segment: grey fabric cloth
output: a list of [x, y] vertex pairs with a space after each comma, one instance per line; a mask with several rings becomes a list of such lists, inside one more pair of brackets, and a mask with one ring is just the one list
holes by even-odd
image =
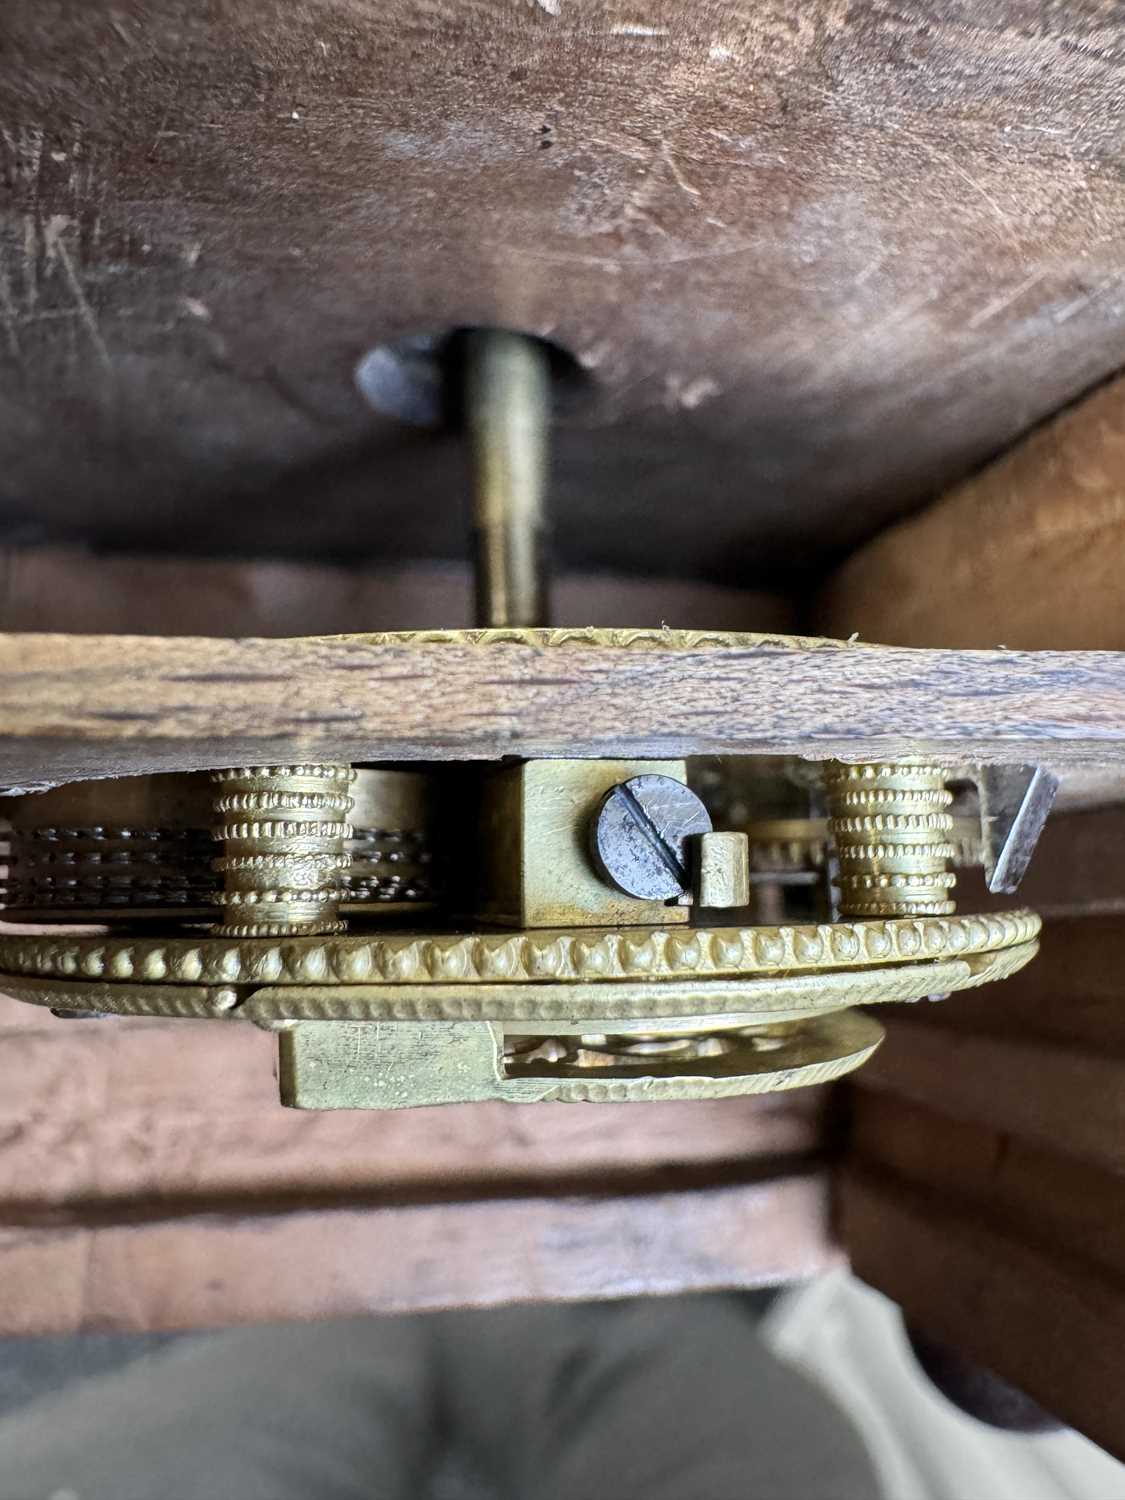
[[232, 1331], [186, 1340], [114, 1373], [81, 1382], [10, 1414], [0, 1424], [0, 1500], [421, 1500], [446, 1492], [450, 1469], [475, 1478], [462, 1493], [513, 1500], [870, 1500], [878, 1493], [872, 1465], [849, 1420], [808, 1379], [778, 1361], [761, 1342], [750, 1310], [732, 1296], [600, 1304], [534, 1306]]

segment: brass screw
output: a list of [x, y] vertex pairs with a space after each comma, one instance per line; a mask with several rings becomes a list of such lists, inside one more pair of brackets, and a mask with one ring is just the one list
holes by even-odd
[[345, 930], [338, 913], [341, 877], [350, 860], [344, 844], [353, 831], [345, 819], [353, 804], [348, 789], [356, 773], [345, 765], [303, 765], [228, 769], [212, 775], [220, 789], [214, 805], [220, 821], [213, 834], [223, 842], [223, 855], [214, 864], [225, 880], [220, 899], [226, 919], [213, 929], [217, 936], [243, 937], [328, 934]]
[[903, 917], [951, 914], [956, 908], [949, 896], [957, 878], [946, 867], [956, 853], [950, 837], [954, 821], [948, 811], [953, 795], [945, 789], [943, 768], [912, 760], [895, 763], [833, 764], [828, 770], [829, 828], [839, 856], [840, 915], [852, 917]]

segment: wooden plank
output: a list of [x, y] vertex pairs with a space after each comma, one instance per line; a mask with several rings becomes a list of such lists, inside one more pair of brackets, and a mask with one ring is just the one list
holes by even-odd
[[[1061, 919], [1090, 916], [1111, 916], [1125, 913], [1125, 807], [1118, 805], [1052, 813], [1038, 843], [1030, 867], [1019, 888], [1019, 904], [1033, 907], [1056, 929]], [[1001, 904], [988, 898], [980, 899], [975, 885], [963, 877], [959, 879], [959, 904], [974, 910]], [[1096, 931], [1110, 931], [1112, 923]]]
[[[346, 567], [293, 562], [93, 554], [73, 548], [0, 548], [0, 631], [137, 635], [294, 636], [369, 631], [469, 626], [473, 619], [473, 581], [467, 563], [402, 563]], [[558, 571], [551, 578], [551, 620], [557, 625], [780, 631], [794, 628], [795, 606], [783, 595], [694, 581]]]
[[1015, 1235], [998, 1232], [935, 1195], [911, 1190], [898, 1181], [857, 1166], [844, 1172], [839, 1201], [842, 1234], [855, 1271], [901, 1305], [906, 1316], [929, 1334], [1011, 1381], [1061, 1418], [1119, 1457], [1125, 1458], [1125, 1423], [1120, 1394], [1121, 1349], [1125, 1346], [1125, 1280], [1077, 1256], [1041, 1250]]
[[555, 466], [561, 551], [594, 566], [765, 580], [806, 575], [982, 461], [1120, 364], [1125, 190], [1118, 173], [1120, 103], [1113, 9], [994, 0], [981, 13], [957, 0], [899, 0], [893, 7], [808, 0], [798, 15], [750, 0], [319, 0], [311, 6], [256, 0], [199, 7], [177, 0], [3, 0], [4, 63], [0, 73], [0, 248], [9, 300], [0, 311], [0, 513], [5, 531], [172, 552], [458, 556], [463, 544], [458, 446], [366, 408], [352, 373], [372, 344], [486, 321], [551, 334], [591, 375], [559, 421]]
[[388, 1114], [287, 1111], [277, 1103], [273, 1037], [250, 1026], [140, 1020], [63, 1022], [9, 999], [0, 1002], [0, 1332], [8, 1334], [94, 1327], [166, 1328], [554, 1296], [615, 1295], [644, 1290], [758, 1284], [834, 1263], [822, 1172], [813, 1168], [826, 1134], [827, 1090], [715, 1102], [598, 1106], [456, 1106]]
[[661, 1292], [755, 1287], [817, 1274], [840, 1261], [828, 1234], [828, 1186], [821, 1176], [810, 1176], [689, 1191], [602, 1197], [549, 1198], [254, 1216], [249, 1214], [61, 1229], [0, 1229], [0, 1326], [7, 1335], [102, 1329], [160, 1330], [531, 1300], [615, 1297]]
[[777, 753], [850, 759], [926, 752], [947, 762], [986, 760], [1066, 765], [1119, 760], [1125, 753], [1125, 655], [1098, 653], [933, 652], [795, 642], [784, 636], [729, 648], [702, 640], [673, 648], [658, 631], [628, 650], [545, 635], [504, 645], [404, 644], [391, 637], [317, 637], [294, 641], [46, 635], [0, 636], [0, 776], [10, 782], [301, 759], [495, 758], [502, 755], [677, 756], [687, 753]]
[[1037, 842], [1030, 866], [1015, 893], [994, 894], [988, 891], [984, 870], [979, 866], [959, 870], [955, 894], [959, 911], [1002, 912], [1016, 905], [1034, 908], [1056, 934], [1064, 931], [1063, 924], [1077, 919], [1113, 917], [1125, 913], [1125, 806], [1115, 801], [1113, 805], [1084, 805], [1075, 810], [1070, 798], [1092, 792], [1091, 782], [1109, 791], [1109, 778], [1098, 771], [1089, 776], [1081, 770], [1071, 775], [1064, 773], [1060, 790], [1071, 805], [1053, 809]]
[[1006, 647], [1024, 650], [1120, 649], [1125, 646], [1125, 617], [1118, 604], [1125, 559], [1125, 510], [1120, 502], [1125, 475], [1125, 381], [1118, 379], [1068, 409], [914, 519], [892, 526], [859, 550], [835, 573], [814, 610], [816, 628], [842, 636], [857, 631], [865, 638], [918, 647]]
[[395, 1203], [507, 1194], [651, 1189], [791, 1162], [819, 1149], [826, 1131], [827, 1090], [733, 1100], [598, 1106], [483, 1104], [387, 1113], [287, 1111], [278, 1104], [274, 1037], [249, 1025], [147, 1020], [62, 1021], [6, 998], [0, 1006], [0, 1225], [98, 1221], [197, 1207]]
[[1045, 1251], [1078, 1256], [1125, 1278], [1125, 1176], [1055, 1150], [1046, 1149], [993, 1127], [962, 1121], [889, 1095], [858, 1087], [853, 1091], [849, 1163], [878, 1171], [908, 1189], [925, 1192], [961, 1213]]
[[[1122, 1003], [1122, 812], [1115, 808], [1051, 819], [1019, 897], [1049, 914], [1040, 956], [1012, 981], [935, 1005], [904, 1007], [886, 1016], [888, 1039], [851, 1089], [853, 1128], [840, 1184], [840, 1233], [856, 1271], [897, 1302], [918, 1327], [1001, 1375], [1116, 1454], [1125, 1456], [1125, 1424], [1118, 1392], [1125, 1313], [1125, 1013]], [[894, 526], [855, 553], [829, 581], [810, 614], [817, 628], [919, 648], [1011, 648], [1018, 651], [1120, 649], [1125, 643], [1117, 586], [1125, 556], [1125, 515], [1121, 508], [1125, 383], [1119, 380], [1074, 406], [916, 518]], [[1077, 806], [1120, 799], [1119, 771], [1077, 776], [1060, 800]], [[996, 904], [966, 879], [958, 901], [965, 909]]]
[[1065, 1049], [1075, 1047], [1108, 1056], [1125, 1057], [1125, 926], [1117, 915], [1053, 919], [1044, 928], [1039, 955], [1022, 972], [1003, 983], [980, 991], [954, 995], [939, 1005], [897, 1008], [883, 1017], [896, 1030], [920, 1022], [926, 1026], [1032, 1041]]
[[1114, 1170], [1125, 1170], [1125, 1057], [1096, 1049], [1010, 1035], [989, 1036], [921, 1021], [908, 1021], [889, 1026], [885, 1043], [863, 1069], [862, 1086], [884, 1090], [962, 1120], [973, 1121]]

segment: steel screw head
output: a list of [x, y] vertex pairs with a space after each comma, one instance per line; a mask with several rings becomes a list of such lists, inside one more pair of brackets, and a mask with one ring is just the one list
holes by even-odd
[[687, 840], [712, 831], [712, 822], [703, 802], [686, 784], [665, 775], [645, 774], [616, 785], [602, 799], [591, 825], [591, 853], [600, 876], [624, 894], [646, 901], [674, 901], [691, 891], [691, 871]]

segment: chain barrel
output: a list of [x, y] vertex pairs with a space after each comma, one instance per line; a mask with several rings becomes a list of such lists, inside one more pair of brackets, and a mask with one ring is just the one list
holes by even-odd
[[344, 873], [350, 862], [345, 843], [353, 835], [347, 817], [353, 805], [349, 790], [356, 773], [347, 765], [299, 765], [227, 769], [213, 774], [217, 789], [214, 807], [219, 820], [213, 835], [223, 843], [223, 855], [214, 863], [225, 884], [218, 898], [224, 913], [223, 921], [212, 930], [219, 936], [246, 937], [329, 934], [345, 930], [338, 911]]
[[946, 916], [956, 909], [950, 894], [957, 878], [947, 867], [957, 852], [951, 840], [953, 820], [948, 810], [952, 800], [942, 767], [911, 760], [893, 763], [832, 764], [826, 773], [830, 831], [839, 858], [840, 915], [855, 917]]

